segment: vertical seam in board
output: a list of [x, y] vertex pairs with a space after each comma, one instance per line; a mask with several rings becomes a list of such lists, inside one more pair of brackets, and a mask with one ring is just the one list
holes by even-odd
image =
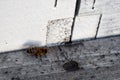
[[76, 16], [78, 15], [80, 8], [81, 4], [81, 0], [76, 0], [75, 10], [73, 20], [71, 28], [71, 32], [69, 44], [70, 43], [72, 42], [72, 39], [74, 27]]
[[[48, 33], [48, 24], [46, 27], [47, 31], [46, 29], [46, 45], [47, 47], [47, 43]], [[49, 22], [48, 23], [49, 25]]]
[[94, 9], [94, 6], [96, 2], [96, 0], [93, 1], [92, 9]]
[[58, 0], [55, 0], [54, 7], [57, 7]]
[[98, 33], [101, 21], [102, 17], [102, 14], [100, 14], [98, 25], [96, 30], [95, 39], [97, 38]]

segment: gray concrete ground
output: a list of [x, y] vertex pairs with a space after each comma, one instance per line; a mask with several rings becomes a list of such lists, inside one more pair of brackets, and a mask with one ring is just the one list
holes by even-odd
[[[48, 48], [48, 53], [44, 56], [36, 58], [36, 57], [29, 55], [31, 54], [26, 53], [26, 50], [15, 51], [11, 52], [1, 53], [0, 56], [0, 80], [120, 80], [120, 69], [119, 71], [120, 65], [120, 36], [115, 36], [117, 37], [112, 37], [100, 39], [85, 41], [81, 41], [75, 44], [68, 45], [62, 46], [52, 47]], [[65, 62], [69, 61], [70, 60], [78, 61], [80, 69], [78, 71], [68, 72], [65, 71], [62, 66]]]

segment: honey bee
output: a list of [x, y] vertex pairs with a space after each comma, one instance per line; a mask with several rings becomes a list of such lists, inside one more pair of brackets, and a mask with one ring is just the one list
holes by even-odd
[[47, 51], [47, 48], [39, 47], [32, 47], [27, 49], [27, 53], [31, 54], [32, 55], [37, 57], [40, 56], [40, 57], [46, 55]]

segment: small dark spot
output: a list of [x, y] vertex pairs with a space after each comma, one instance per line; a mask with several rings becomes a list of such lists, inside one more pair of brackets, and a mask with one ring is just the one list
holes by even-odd
[[111, 47], [107, 48], [110, 50], [111, 50]]
[[48, 52], [46, 48], [44, 51], [46, 54]]
[[96, 67], [96, 71], [97, 70], [101, 67]]
[[79, 70], [79, 67], [77, 62], [75, 61], [70, 61], [66, 63], [63, 65], [63, 68], [67, 71], [75, 71]]
[[19, 61], [17, 59], [14, 61]]
[[11, 80], [20, 80], [20, 78], [18, 77], [12, 77]]
[[97, 47], [94, 51], [98, 51]]
[[118, 56], [119, 54], [120, 53], [115, 53], [115, 56]]
[[65, 62], [63, 59], [62, 62]]
[[51, 70], [55, 70], [52, 68], [51, 66]]
[[41, 74], [44, 74], [44, 72], [41, 72]]
[[94, 9], [94, 7], [91, 8]]
[[5, 71], [4, 74], [8, 74], [8, 71]]
[[[111, 39], [111, 41], [114, 41], [114, 39]], [[111, 21], [113, 20], [111, 19], [110, 19]]]
[[43, 71], [46, 71], [44, 68]]
[[110, 60], [110, 62], [113, 62], [113, 60]]
[[84, 68], [82, 67], [78, 68], [81, 70], [84, 70]]
[[20, 71], [23, 69], [21, 68], [16, 69], [19, 71]]
[[100, 58], [105, 58], [105, 55], [100, 55]]
[[58, 60], [54, 60], [56, 61], [52, 61], [55, 63], [60, 62]]
[[25, 51], [28, 53], [30, 53], [30, 51], [28, 50]]
[[107, 66], [106, 68], [108, 69], [111, 68]]
[[95, 76], [91, 76], [91, 78], [95, 78]]

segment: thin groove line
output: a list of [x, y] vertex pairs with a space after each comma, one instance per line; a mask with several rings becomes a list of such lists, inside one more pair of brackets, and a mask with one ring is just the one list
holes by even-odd
[[75, 18], [74, 16], [72, 25], [71, 30], [70, 40], [70, 44], [72, 42], [72, 38], [74, 27], [76, 16]]
[[72, 38], [74, 27], [76, 17], [78, 14], [80, 7], [81, 0], [76, 0], [75, 12], [74, 13], [73, 22], [71, 28], [71, 29], [70, 42], [69, 40], [70, 44], [72, 42]]
[[[46, 30], [47, 28], [46, 33], [46, 42], [45, 40], [46, 46], [45, 46], [46, 48], [48, 44], [48, 40], [49, 28], [50, 27], [46, 26]], [[49, 25], [49, 22], [48, 23]]]
[[94, 9], [94, 6], [96, 2], [96, 0], [93, 1], [92, 9]]
[[57, 2], [59, 1], [55, 0], [54, 8], [55, 7], [57, 6]]
[[96, 32], [95, 37], [96, 40], [98, 33], [101, 21], [102, 17], [102, 14], [100, 14], [99, 20]]

